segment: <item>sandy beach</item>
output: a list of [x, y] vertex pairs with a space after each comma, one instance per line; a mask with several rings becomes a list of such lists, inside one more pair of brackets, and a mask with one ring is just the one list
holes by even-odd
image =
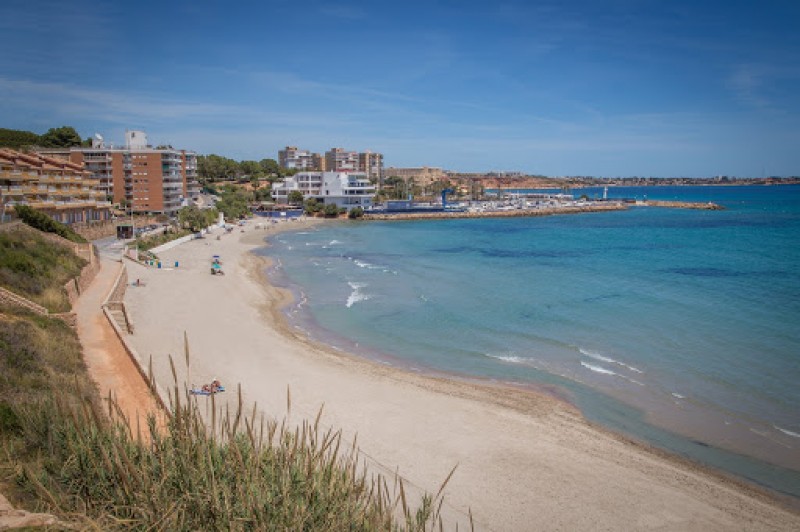
[[[258, 229], [254, 220], [230, 234], [216, 233], [160, 253], [162, 269], [126, 262], [129, 280], [141, 279], [143, 286], [129, 287], [125, 299], [136, 330], [129, 340], [145, 360], [152, 356], [154, 370], [162, 390], [173, 386], [169, 355], [175, 359], [179, 382], [200, 385], [217, 377], [229, 390], [217, 396], [217, 403], [235, 408], [240, 385], [246, 410], [255, 403], [264, 416], [287, 417], [287, 388], [291, 395], [290, 421], [313, 420], [324, 404], [321, 425], [341, 429], [346, 443], [356, 438], [368, 469], [391, 477], [396, 470], [413, 487], [435, 493], [454, 466], [458, 466], [446, 489], [445, 529], [469, 526], [468, 509], [472, 510], [477, 530], [799, 530], [800, 516], [757, 490], [589, 425], [573, 407], [543, 394], [422, 376], [360, 359], [311, 342], [299, 331], [288, 328], [280, 309], [290, 295], [268, 284], [264, 272], [267, 262], [249, 252], [278, 230], [297, 230], [314, 221], [282, 222], [279, 228]], [[210, 275], [210, 258], [220, 254], [225, 275]], [[188, 336], [191, 352], [190, 368], [184, 364], [184, 330]]]

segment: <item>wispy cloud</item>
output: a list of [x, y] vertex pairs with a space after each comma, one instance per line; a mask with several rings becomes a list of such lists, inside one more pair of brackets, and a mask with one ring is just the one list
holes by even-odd
[[771, 117], [792, 117], [796, 119], [798, 112], [797, 87], [800, 80], [800, 69], [795, 62], [777, 64], [773, 62], [749, 63], [736, 65], [725, 81], [725, 85], [736, 101], [749, 108], [768, 113]]
[[766, 109], [771, 107], [771, 102], [764, 96], [763, 89], [766, 72], [764, 67], [750, 64], [738, 65], [728, 79], [727, 84], [737, 100], [744, 104], [761, 109]]
[[359, 7], [351, 5], [327, 5], [319, 8], [319, 11], [323, 16], [349, 20], [361, 20], [367, 18], [367, 14], [366, 11]]

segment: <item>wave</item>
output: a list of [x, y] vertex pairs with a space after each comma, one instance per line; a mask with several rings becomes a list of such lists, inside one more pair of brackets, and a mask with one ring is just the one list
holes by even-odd
[[370, 263], [359, 259], [351, 258], [354, 264], [360, 268], [371, 269], [383, 269], [383, 268]]
[[644, 371], [620, 361], [583, 348], [579, 348], [580, 353], [587, 357], [597, 360], [609, 363], [618, 365], [636, 373], [643, 374]]
[[616, 372], [597, 366], [581, 361], [581, 365], [590, 370], [601, 374], [605, 374], [619, 376]]
[[372, 270], [380, 270], [384, 273], [389, 273], [397, 275], [397, 271], [392, 270], [384, 267], [373, 264], [363, 260], [352, 257], [346, 257], [350, 260], [357, 266], [360, 268]]
[[488, 353], [484, 353], [484, 356], [498, 360], [507, 363], [526, 366], [533, 367], [538, 369], [537, 360], [533, 358], [527, 357], [523, 357], [511, 354], [504, 354], [506, 355]]
[[328, 244], [328, 246], [332, 246], [334, 245], [341, 244], [342, 242], [335, 239], [333, 240], [331, 240]]
[[798, 433], [784, 429], [773, 424], [773, 427], [779, 431], [789, 436], [797, 438], [800, 438], [800, 433]]
[[351, 287], [352, 291], [348, 298], [346, 302], [346, 307], [349, 308], [355, 304], [359, 302], [365, 301], [371, 298], [371, 296], [367, 294], [362, 293], [361, 289], [369, 286], [366, 283], [348, 282], [348, 285]]
[[586, 368], [594, 372], [618, 377], [630, 382], [636, 384], [640, 386], [645, 386], [644, 383], [620, 374], [608, 369], [581, 361], [581, 365]]
[[676, 393], [675, 394], [674, 392], [670, 394], [676, 398], [681, 399], [686, 399], [686, 396]]

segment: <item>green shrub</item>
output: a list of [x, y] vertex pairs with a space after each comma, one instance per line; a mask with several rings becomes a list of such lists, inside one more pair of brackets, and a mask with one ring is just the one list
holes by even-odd
[[304, 211], [306, 215], [313, 216], [322, 211], [322, 204], [315, 198], [309, 198], [305, 203], [304, 207]]
[[338, 216], [340, 211], [338, 205], [331, 203], [324, 206], [323, 212], [326, 217], [334, 217]]
[[15, 205], [14, 209], [18, 217], [28, 225], [44, 232], [53, 233], [76, 243], [86, 243], [87, 241], [68, 226], [55, 220], [46, 214], [36, 210], [26, 205]]
[[4, 433], [8, 434], [17, 435], [21, 434], [22, 426], [20, 421], [16, 413], [10, 404], [3, 400], [0, 404], [0, 433]]
[[358, 219], [363, 217], [364, 213], [364, 211], [362, 207], [355, 207], [350, 210], [348, 214], [348, 218], [353, 219]]

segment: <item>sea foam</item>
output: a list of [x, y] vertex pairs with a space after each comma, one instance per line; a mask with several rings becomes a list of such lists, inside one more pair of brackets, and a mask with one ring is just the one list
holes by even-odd
[[800, 433], [793, 432], [782, 428], [775, 425], [773, 425], [774, 428], [783, 433], [789, 436], [797, 438], [800, 438]]
[[580, 353], [587, 357], [604, 362], [618, 365], [636, 373], [643, 374], [644, 372], [637, 368], [617, 360], [589, 350], [583, 348], [579, 348]]
[[352, 291], [348, 298], [346, 303], [346, 307], [349, 308], [358, 302], [365, 301], [371, 298], [371, 296], [367, 294], [362, 293], [361, 289], [369, 285], [365, 283], [348, 282], [348, 285], [351, 287]]
[[645, 386], [644, 383], [620, 374], [608, 369], [581, 361], [581, 365], [586, 368], [594, 372], [618, 377], [630, 382], [636, 384], [640, 386]]
[[597, 373], [617, 376], [619, 375], [615, 372], [599, 366], [594, 365], [581, 361], [581, 365], [586, 368]]
[[485, 356], [508, 363], [522, 365], [526, 365], [536, 367], [535, 359], [513, 355], [502, 355], [489, 353], [485, 353]]

